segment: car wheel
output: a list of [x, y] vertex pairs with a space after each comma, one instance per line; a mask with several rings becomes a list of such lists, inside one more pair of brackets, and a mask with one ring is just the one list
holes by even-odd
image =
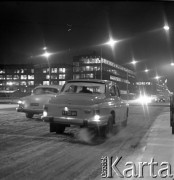
[[107, 137], [108, 135], [113, 133], [113, 116], [111, 116], [108, 120], [108, 122], [106, 126], [103, 126], [99, 128], [99, 135], [103, 137]]
[[57, 134], [62, 134], [65, 130], [65, 125], [60, 124], [56, 124], [56, 130], [55, 130]]
[[50, 123], [50, 132], [56, 132], [56, 124], [54, 123]]
[[34, 114], [30, 113], [26, 113], [26, 118], [32, 118]]

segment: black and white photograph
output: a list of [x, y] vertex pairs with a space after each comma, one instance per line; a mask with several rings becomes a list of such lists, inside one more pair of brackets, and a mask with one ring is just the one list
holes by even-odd
[[174, 1], [1, 1], [0, 6], [0, 180], [103, 180], [107, 179], [152, 180], [174, 180], [174, 37]]

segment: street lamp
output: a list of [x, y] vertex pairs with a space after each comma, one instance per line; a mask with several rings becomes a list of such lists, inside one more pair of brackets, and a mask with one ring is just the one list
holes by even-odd
[[49, 85], [51, 85], [51, 69], [49, 61], [49, 57], [53, 54], [51, 53], [50, 53], [46, 51], [45, 52], [45, 53], [41, 55], [45, 57], [46, 57], [46, 58], [48, 62], [49, 68]]
[[[103, 45], [108, 45], [112, 47], [113, 48], [116, 42], [117, 43], [119, 41], [113, 40], [111, 37], [110, 40]], [[100, 70], [101, 74], [101, 81], [102, 79], [102, 45], [101, 48], [101, 72]]]
[[174, 63], [172, 61], [171, 66], [174, 66]]
[[145, 69], [144, 72], [148, 73], [149, 71], [149, 69]]
[[133, 60], [132, 59], [131, 64], [136, 65], [136, 64], [138, 61]]
[[166, 31], [167, 31], [171, 28], [167, 25], [166, 25], [162, 28]]
[[155, 78], [157, 80], [161, 79], [160, 78], [160, 76], [156, 75]]

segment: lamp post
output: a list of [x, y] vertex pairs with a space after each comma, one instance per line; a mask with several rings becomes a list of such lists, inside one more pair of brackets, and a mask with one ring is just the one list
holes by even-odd
[[48, 61], [49, 71], [49, 85], [51, 85], [51, 69], [49, 61], [49, 57], [53, 54], [47, 52], [46, 50], [45, 52], [42, 56], [46, 57], [47, 61]]
[[[128, 84], [128, 71], [127, 74], [127, 89], [126, 87], [127, 91], [127, 102], [129, 98], [128, 99], [129, 95]], [[133, 61], [129, 62], [135, 66], [138, 61], [132, 60]]]
[[[117, 43], [119, 41], [113, 40], [111, 37], [110, 40], [103, 45], [108, 45], [112, 47], [113, 48], [116, 42]], [[102, 52], [103, 54], [102, 50], [103, 52], [102, 47], [101, 45], [101, 53], [100, 51], [101, 55], [101, 72], [100, 70], [101, 74], [101, 81], [103, 79], [102, 76]]]

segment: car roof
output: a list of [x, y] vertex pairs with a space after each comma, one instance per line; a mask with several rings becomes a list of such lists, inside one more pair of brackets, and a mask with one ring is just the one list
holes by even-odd
[[69, 80], [66, 82], [90, 82], [93, 83], [91, 82], [96, 83], [110, 83], [113, 81], [107, 80], [93, 79], [77, 79], [75, 80]]
[[52, 88], [61, 89], [62, 87], [62, 85], [40, 85], [38, 86], [37, 86], [33, 89], [40, 88], [44, 88], [42, 87], [47, 88]]

